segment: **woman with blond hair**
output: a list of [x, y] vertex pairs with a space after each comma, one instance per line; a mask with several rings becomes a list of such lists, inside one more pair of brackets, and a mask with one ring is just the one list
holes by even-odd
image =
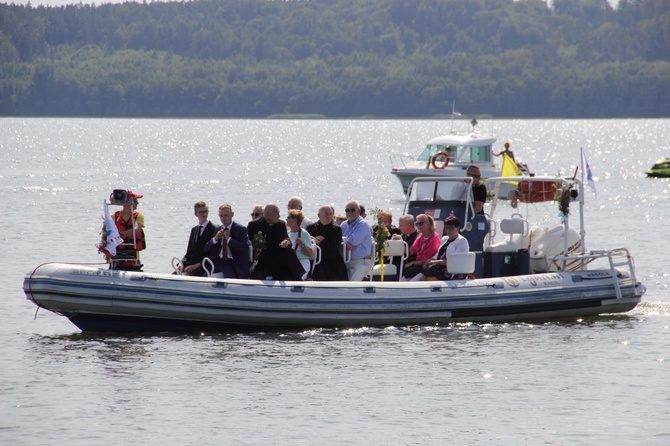
[[406, 264], [403, 274], [403, 281], [419, 281], [423, 276], [421, 272], [424, 265], [433, 258], [439, 249], [441, 240], [439, 235], [436, 231], [435, 223], [432, 216], [424, 214], [419, 214], [416, 218], [415, 225], [419, 233], [414, 242], [410, 248], [410, 252], [415, 255], [415, 260]]

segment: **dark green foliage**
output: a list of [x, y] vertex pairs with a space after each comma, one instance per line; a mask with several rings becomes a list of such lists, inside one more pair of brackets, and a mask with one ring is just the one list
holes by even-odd
[[508, 117], [647, 117], [670, 116], [670, 2], [663, 0], [621, 0], [616, 10], [605, 0], [533, 0], [324, 0], [300, 1], [238, 0], [204, 0], [190, 2], [109, 4], [98, 6], [80, 4], [50, 8], [0, 4], [0, 115], [203, 117], [263, 117], [282, 114], [336, 117], [428, 117], [449, 113], [454, 99], [460, 112]]

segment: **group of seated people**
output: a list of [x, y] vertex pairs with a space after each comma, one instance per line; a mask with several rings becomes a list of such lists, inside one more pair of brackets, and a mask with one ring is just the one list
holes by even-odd
[[[209, 209], [205, 202], [199, 200], [193, 207], [199, 224], [192, 228], [185, 254], [179, 266], [180, 273], [195, 276], [205, 276], [205, 258], [209, 258], [214, 266], [213, 272], [226, 278], [292, 280], [339, 281], [361, 281], [369, 274], [375, 262], [373, 247], [373, 235], [377, 228], [369, 225], [362, 215], [362, 206], [354, 199], [345, 204], [345, 220], [338, 225], [334, 218], [334, 208], [329, 205], [320, 206], [317, 214], [318, 220], [312, 223], [302, 212], [303, 200], [292, 196], [287, 205], [288, 214], [285, 221], [280, 218], [280, 208], [275, 204], [255, 205], [251, 213], [251, 219], [246, 226], [234, 220], [234, 212], [229, 204], [219, 205], [218, 212], [221, 225], [216, 226], [208, 219]], [[437, 230], [433, 216], [421, 214], [416, 217], [408, 214], [400, 217], [398, 227], [392, 225], [392, 214], [387, 211], [380, 211], [380, 222], [388, 229], [390, 238], [405, 241], [410, 249], [402, 271], [400, 257], [392, 258], [398, 267], [398, 279], [407, 281], [460, 279], [465, 277], [450, 275], [446, 270], [447, 257], [453, 252], [468, 252], [468, 241], [459, 234], [460, 221], [452, 215], [444, 221], [446, 235], [443, 240]], [[320, 261], [312, 266], [315, 244], [320, 250]]]

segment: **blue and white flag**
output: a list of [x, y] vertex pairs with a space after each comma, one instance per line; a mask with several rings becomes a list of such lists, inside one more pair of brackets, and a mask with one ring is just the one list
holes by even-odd
[[595, 183], [590, 165], [588, 162], [584, 148], [582, 146], [581, 151], [581, 157], [582, 179], [585, 175], [588, 186], [593, 190], [593, 192], [597, 197], [597, 192]]
[[116, 225], [109, 212], [108, 207], [106, 200], [103, 200], [103, 205], [104, 215], [106, 234], [106, 244], [104, 248], [106, 250], [113, 256], [117, 255], [116, 254], [116, 248], [124, 242], [119, 233]]

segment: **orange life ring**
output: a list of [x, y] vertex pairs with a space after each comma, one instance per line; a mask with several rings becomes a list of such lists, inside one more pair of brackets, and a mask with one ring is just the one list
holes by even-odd
[[[438, 169], [443, 169], [448, 166], [449, 161], [449, 157], [447, 153], [443, 151], [439, 151], [441, 152], [437, 152], [432, 158], [431, 161], [433, 168]], [[445, 160], [443, 164], [439, 165], [436, 162], [437, 158], [442, 156]]]
[[518, 187], [519, 196], [518, 200], [524, 203], [534, 203], [555, 200], [556, 191], [557, 187], [555, 182], [551, 181], [538, 182], [526, 181], [520, 181]]

